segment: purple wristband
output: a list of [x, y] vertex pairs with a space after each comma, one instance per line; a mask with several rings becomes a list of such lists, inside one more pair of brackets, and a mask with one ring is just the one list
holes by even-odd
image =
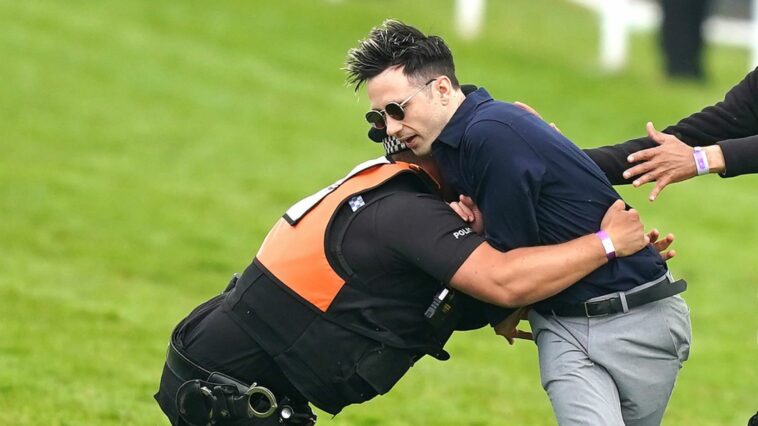
[[600, 231], [596, 232], [596, 234], [600, 240], [603, 247], [605, 251], [606, 256], [609, 261], [615, 259], [616, 255], [615, 248], [609, 235], [605, 231], [601, 229]]
[[695, 147], [693, 153], [698, 176], [708, 174], [710, 170], [709, 166], [706, 152], [700, 147]]

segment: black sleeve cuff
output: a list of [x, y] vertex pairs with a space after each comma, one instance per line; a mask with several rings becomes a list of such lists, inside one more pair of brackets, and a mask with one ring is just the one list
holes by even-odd
[[758, 173], [758, 135], [748, 137], [721, 141], [716, 143], [721, 147], [725, 163], [725, 171], [719, 175], [725, 178], [738, 176], [743, 174]]
[[613, 185], [630, 184], [633, 179], [625, 179], [622, 174], [627, 169], [639, 163], [629, 163], [626, 159], [630, 154], [641, 150], [658, 146], [650, 139], [646, 137], [630, 140], [620, 144], [590, 149], [583, 150], [600, 168]]

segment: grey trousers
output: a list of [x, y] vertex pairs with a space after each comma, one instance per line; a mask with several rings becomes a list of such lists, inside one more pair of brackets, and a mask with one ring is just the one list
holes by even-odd
[[678, 295], [634, 308], [627, 312], [599, 318], [573, 317], [560, 317], [553, 315], [542, 315], [532, 310], [528, 316], [538, 349], [542, 384], [551, 401], [559, 425], [625, 425], [644, 426], [660, 424], [682, 364], [688, 359], [691, 336], [689, 310], [684, 300]]

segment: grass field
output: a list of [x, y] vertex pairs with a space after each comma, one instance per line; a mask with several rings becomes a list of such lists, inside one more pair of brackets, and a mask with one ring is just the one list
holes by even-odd
[[[746, 52], [713, 47], [707, 54], [711, 79], [704, 85], [667, 82], [661, 75], [653, 36], [635, 37], [631, 65], [613, 77], [596, 71], [597, 22], [590, 13], [560, 0], [490, 2], [484, 35], [477, 43], [456, 39], [451, 22], [452, 1], [168, 1], [0, 1], [0, 344], [0, 425], [166, 425], [153, 400], [170, 329], [197, 304], [221, 290], [231, 273], [245, 268], [271, 224], [291, 203], [337, 179], [359, 161], [380, 155], [379, 146], [366, 142], [362, 114], [368, 105], [365, 95], [345, 87], [341, 68], [346, 50], [386, 17], [395, 17], [446, 37], [456, 56], [460, 80], [484, 85], [496, 98], [530, 102], [581, 146], [598, 146], [640, 136], [648, 119], [662, 126], [717, 100], [746, 73]], [[649, 189], [621, 191], [642, 213], [647, 225], [676, 233], [679, 256], [670, 263], [674, 274], [688, 278], [694, 335], [692, 354], [679, 379], [664, 423], [670, 425], [743, 425], [758, 408], [758, 250], [758, 179], [706, 177], [668, 188], [653, 205], [645, 201]], [[389, 395], [320, 420], [323, 425], [548, 425], [556, 423], [539, 382], [535, 347], [526, 341], [510, 348], [488, 330], [459, 334], [448, 345], [454, 359], [444, 363], [423, 359]]]

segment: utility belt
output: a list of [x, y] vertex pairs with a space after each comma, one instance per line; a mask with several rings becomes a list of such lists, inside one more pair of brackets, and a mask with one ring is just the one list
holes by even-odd
[[221, 424], [248, 425], [299, 425], [308, 426], [316, 424], [316, 417], [306, 405], [295, 408], [287, 397], [278, 398], [267, 388], [256, 383], [248, 384], [219, 372], [212, 372], [198, 365], [190, 360], [176, 348], [172, 341], [168, 349], [166, 363], [176, 376], [184, 382], [178, 389], [176, 397], [177, 410], [183, 420], [193, 426], [203, 426]]
[[685, 279], [674, 281], [668, 273], [658, 280], [641, 285], [625, 292], [620, 292], [594, 298], [579, 304], [563, 305], [542, 313], [553, 314], [558, 316], [573, 317], [601, 317], [619, 313], [625, 313], [636, 307], [670, 297], [685, 291], [687, 287]]

